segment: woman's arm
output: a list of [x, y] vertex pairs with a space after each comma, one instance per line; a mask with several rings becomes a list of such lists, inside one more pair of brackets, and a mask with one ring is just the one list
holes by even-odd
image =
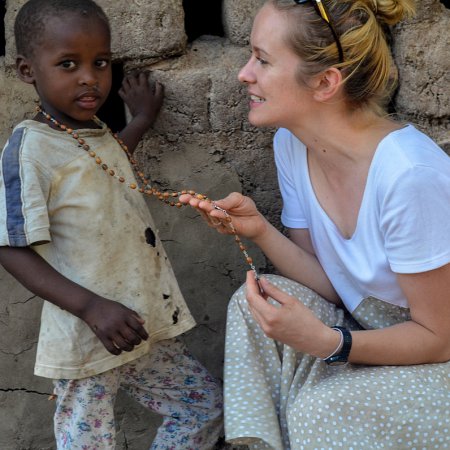
[[411, 321], [380, 330], [354, 332], [354, 343], [351, 354], [350, 361], [367, 364], [414, 364], [446, 362], [450, 360], [450, 264], [437, 269], [417, 274], [397, 274], [400, 286], [408, 299], [411, 315]]
[[[353, 343], [349, 358], [351, 363], [373, 365], [408, 365], [446, 362], [450, 360], [450, 263], [445, 266], [428, 272], [406, 275], [398, 275], [400, 285], [407, 297], [410, 307], [412, 320], [393, 326], [377, 330], [352, 331]], [[260, 282], [266, 294], [280, 303], [281, 307], [276, 307], [268, 303], [260, 293], [258, 286], [250, 276], [247, 276], [247, 297], [250, 309], [266, 334], [271, 337], [291, 346], [301, 352], [305, 352], [322, 358], [331, 353], [337, 346], [339, 339], [338, 335], [314, 316], [309, 309], [296, 299], [283, 292], [264, 280]]]
[[[269, 223], [256, 208], [255, 204], [250, 198], [235, 192], [223, 199], [215, 202], [217, 206], [227, 211], [228, 217], [220, 210], [214, 208], [214, 203], [200, 200], [189, 195], [182, 195], [179, 200], [184, 203], [188, 203], [199, 211], [208, 224], [222, 234], [233, 234], [230, 225], [229, 218], [237, 234], [242, 237], [252, 240], [264, 253], [282, 275], [299, 282], [312, 289], [331, 302], [339, 303], [339, 298], [321, 266], [312, 249], [306, 243], [310, 239], [307, 230], [297, 230], [293, 232], [294, 239], [290, 240]], [[297, 245], [297, 242], [303, 245]]]
[[281, 233], [272, 225], [266, 221], [266, 231], [253, 238], [253, 242], [255, 242], [283, 276], [296, 281], [310, 288], [329, 301], [340, 305], [340, 299], [317, 258], [312, 247], [308, 230], [290, 230], [290, 240]]

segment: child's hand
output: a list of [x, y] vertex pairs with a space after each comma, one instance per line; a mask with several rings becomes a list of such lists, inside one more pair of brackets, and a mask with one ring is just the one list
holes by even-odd
[[151, 84], [148, 78], [148, 73], [140, 72], [139, 74], [126, 76], [119, 91], [119, 95], [126, 104], [133, 118], [138, 119], [149, 128], [153, 124], [157, 116], [162, 105], [164, 92], [164, 86], [158, 82]]
[[144, 340], [148, 340], [148, 334], [143, 326], [144, 320], [135, 312], [120, 303], [97, 296], [92, 299], [79, 317], [86, 322], [102, 343], [109, 352], [115, 355], [119, 355], [123, 351], [131, 351]]

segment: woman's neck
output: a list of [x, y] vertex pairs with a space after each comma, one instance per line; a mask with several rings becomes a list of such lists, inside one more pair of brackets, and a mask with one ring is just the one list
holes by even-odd
[[404, 126], [387, 118], [381, 117], [371, 112], [360, 111], [346, 114], [341, 110], [333, 114], [327, 114], [322, 117], [310, 118], [307, 124], [303, 124], [291, 130], [308, 148], [309, 157], [314, 159], [325, 171], [330, 172], [336, 171], [342, 174], [348, 170], [353, 170], [362, 163], [365, 167], [372, 159], [378, 145], [381, 140], [392, 131], [399, 129]]

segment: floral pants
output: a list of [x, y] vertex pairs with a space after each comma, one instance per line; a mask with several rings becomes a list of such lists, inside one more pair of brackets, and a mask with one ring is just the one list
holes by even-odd
[[192, 355], [178, 339], [169, 339], [155, 343], [152, 352], [128, 364], [91, 377], [77, 380], [54, 380], [57, 402], [54, 420], [55, 434], [58, 449], [103, 450], [115, 450], [115, 424], [113, 408], [118, 389], [121, 388], [145, 407], [163, 416], [163, 422], [159, 429], [150, 450], [209, 450], [213, 448], [222, 432], [222, 395], [220, 385]]

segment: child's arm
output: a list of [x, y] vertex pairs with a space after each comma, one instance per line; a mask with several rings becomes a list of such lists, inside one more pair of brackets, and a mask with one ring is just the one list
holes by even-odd
[[149, 82], [147, 73], [142, 72], [137, 75], [131, 75], [124, 78], [119, 94], [128, 107], [133, 119], [127, 125], [119, 134], [120, 137], [127, 146], [131, 154], [133, 152], [144, 134], [153, 124], [161, 107], [164, 93], [164, 88], [162, 84], [157, 81], [153, 86]]
[[147, 339], [148, 335], [143, 326], [144, 320], [135, 312], [120, 303], [106, 299], [86, 289], [63, 276], [52, 267], [39, 255], [29, 248], [0, 247], [0, 264], [22, 284], [34, 294], [58, 306], [85, 321], [110, 353], [118, 355], [123, 351], [130, 351], [143, 340]]

